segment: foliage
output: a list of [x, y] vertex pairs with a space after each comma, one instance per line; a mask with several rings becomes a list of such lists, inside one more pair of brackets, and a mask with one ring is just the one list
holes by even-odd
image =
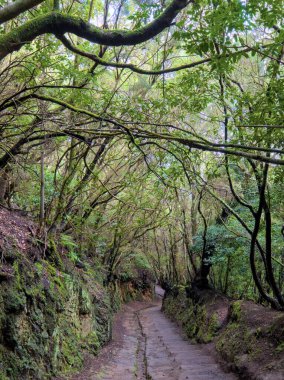
[[[43, 33], [23, 43], [19, 49], [1, 60], [0, 149], [0, 202], [11, 208], [20, 208], [36, 219], [40, 217], [40, 230], [50, 237], [55, 231], [66, 254], [77, 266], [82, 258], [93, 257], [107, 284], [122, 276], [130, 279], [137, 270], [151, 270], [158, 281], [173, 284], [200, 281], [200, 276], [208, 277], [211, 285], [233, 297], [249, 298], [283, 309], [283, 232], [281, 233], [283, 213], [283, 40], [283, 8], [280, 1], [199, 1], [180, 8], [170, 26], [139, 45], [132, 36], [146, 33], [144, 27], [162, 18], [168, 2], [140, 1], [76, 1], [60, 1], [57, 11], [58, 23], [67, 18], [74, 27], [72, 33], [63, 35]], [[9, 45], [12, 51], [22, 37], [15, 26], [27, 34], [30, 25], [37, 29], [52, 10], [53, 2], [44, 0], [30, 12], [22, 12], [1, 25], [0, 52]], [[107, 37], [104, 45], [90, 42], [89, 35], [77, 33], [86, 20], [103, 27], [90, 29], [90, 33], [112, 36], [114, 44]], [[117, 47], [120, 37], [131, 39], [124, 47]], [[7, 42], [11, 29], [14, 37], [12, 47]]]

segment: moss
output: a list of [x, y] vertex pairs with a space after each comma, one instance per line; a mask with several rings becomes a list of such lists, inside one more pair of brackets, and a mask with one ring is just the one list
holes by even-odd
[[82, 348], [86, 349], [94, 354], [97, 354], [100, 347], [100, 341], [99, 339], [96, 331], [92, 331], [91, 333], [86, 336], [83, 340], [81, 345], [82, 347]]
[[242, 302], [240, 301], [236, 301], [232, 303], [231, 302], [229, 313], [231, 322], [240, 322], [242, 316], [242, 312], [241, 308]]
[[51, 343], [50, 347], [51, 351], [51, 367], [54, 373], [56, 373], [58, 368], [58, 364], [60, 355], [60, 333], [59, 328], [57, 325], [54, 330], [53, 330]]
[[282, 342], [276, 347], [275, 351], [276, 353], [280, 353], [284, 351], [284, 342]]
[[8, 247], [5, 247], [5, 244], [4, 247], [3, 246], [2, 251], [4, 255], [5, 259], [5, 262], [8, 263], [13, 264], [16, 260], [20, 258], [20, 254], [18, 250], [14, 247], [13, 248], [12, 244], [8, 244]]
[[210, 318], [207, 324], [204, 332], [202, 336], [202, 342], [207, 343], [211, 342], [216, 335], [220, 327], [218, 317], [219, 316], [215, 313], [213, 313]]
[[25, 308], [26, 306], [26, 299], [25, 294], [21, 291], [20, 293], [17, 289], [13, 287], [9, 289], [8, 288], [7, 292], [4, 297], [4, 305], [6, 313], [10, 313], [17, 314], [21, 313]]
[[243, 325], [242, 326], [238, 323], [232, 321], [226, 328], [218, 338], [216, 344], [216, 348], [219, 353], [227, 360], [231, 362], [236, 364], [243, 355], [247, 355], [249, 360], [253, 360], [259, 352], [259, 348], [257, 342], [257, 338], [254, 331], [249, 329]]
[[254, 334], [257, 339], [261, 337], [263, 334], [263, 332], [261, 328], [260, 327], [256, 329], [254, 333]]
[[211, 342], [216, 335], [220, 327], [218, 319], [218, 315], [214, 312], [211, 316], [207, 311], [207, 307], [205, 305], [193, 303], [190, 299], [185, 299], [184, 295], [181, 293], [176, 297], [167, 297], [163, 307], [166, 314], [176, 321], [182, 326], [188, 338], [189, 338], [194, 342], [206, 343]]
[[[23, 357], [19, 357], [15, 352], [11, 352], [6, 348], [0, 344], [0, 361], [2, 369], [0, 373], [3, 377], [3, 379], [13, 380], [26, 379], [31, 378], [31, 376], [27, 377], [27, 372], [31, 373], [33, 370], [33, 366], [32, 361], [27, 358]], [[33, 376], [32, 378], [37, 379], [42, 379], [45, 377], [39, 377]], [[39, 369], [38, 373], [42, 372]]]
[[63, 263], [62, 259], [58, 251], [56, 243], [53, 239], [50, 239], [48, 245], [48, 260], [59, 269], [62, 270], [64, 266]]
[[46, 297], [45, 295], [43, 286], [41, 282], [38, 282], [32, 285], [27, 285], [25, 288], [25, 293], [29, 298], [34, 300], [35, 299], [39, 302], [45, 303]]
[[209, 328], [211, 332], [216, 334], [219, 329], [220, 329], [220, 325], [218, 315], [217, 313], [213, 313], [209, 321]]
[[79, 295], [79, 311], [80, 315], [84, 315], [92, 313], [91, 312], [92, 306], [90, 297], [88, 292], [84, 288], [80, 288]]
[[108, 291], [110, 295], [110, 300], [111, 306], [114, 311], [116, 311], [120, 310], [122, 303], [122, 297], [121, 292], [118, 286], [117, 282], [113, 282], [115, 283], [110, 283], [108, 287]]
[[9, 379], [4, 373], [3, 375], [0, 371], [0, 380], [9, 380]]
[[[82, 348], [95, 354], [101, 345], [108, 340], [111, 329], [111, 317], [109, 300], [101, 285], [94, 282], [93, 276], [81, 278], [77, 272], [63, 273], [46, 260], [42, 260], [25, 270], [21, 271], [22, 263], [15, 262], [16, 275], [13, 281], [0, 283], [0, 313], [1, 329], [4, 333], [0, 339], [0, 358], [1, 368], [0, 372], [10, 380], [26, 379], [45, 379], [51, 376], [76, 370], [82, 365], [83, 358], [81, 354]], [[85, 338], [83, 329], [82, 320], [87, 314], [90, 321], [90, 333]], [[93, 296], [98, 292], [98, 297]]]
[[21, 275], [19, 265], [19, 261], [15, 261], [17, 262], [14, 262], [13, 266], [14, 276], [14, 282], [15, 288], [20, 289], [22, 288], [21, 277]]
[[66, 363], [67, 364], [64, 368], [64, 372], [68, 372], [73, 369], [80, 368], [82, 364], [83, 360], [82, 354], [81, 353], [79, 349], [81, 349], [80, 348], [76, 339], [76, 337], [72, 338], [74, 339], [64, 339], [62, 342], [61, 348], [61, 352], [63, 359]]

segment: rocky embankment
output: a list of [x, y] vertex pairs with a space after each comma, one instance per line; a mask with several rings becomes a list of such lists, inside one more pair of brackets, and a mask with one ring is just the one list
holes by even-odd
[[108, 294], [99, 282], [95, 281], [93, 271], [83, 271], [65, 263], [58, 269], [47, 259], [38, 260], [34, 263], [27, 257], [23, 258], [18, 252], [11, 263], [11, 276], [1, 278], [0, 289], [0, 324], [1, 328], [0, 345], [0, 380], [39, 379], [47, 379], [56, 374], [69, 372], [76, 368], [80, 367], [83, 361], [83, 351], [97, 353], [98, 349], [111, 337], [111, 307]]
[[0, 375], [0, 380], [44, 380], [60, 375], [64, 376], [81, 368], [87, 353], [96, 354], [105, 343], [111, 338], [113, 314], [123, 302], [151, 292], [147, 283], [141, 291], [141, 284], [135, 280], [122, 282], [118, 279], [105, 287], [102, 271], [91, 254], [80, 261], [72, 260], [67, 248], [61, 247], [57, 241], [40, 239], [35, 232], [35, 225], [23, 215], [0, 208]]

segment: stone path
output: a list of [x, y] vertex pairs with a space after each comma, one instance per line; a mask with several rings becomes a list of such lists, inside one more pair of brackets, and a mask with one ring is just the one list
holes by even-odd
[[217, 380], [232, 380], [237, 378], [232, 374], [226, 374], [209, 354], [205, 352], [203, 347], [199, 345], [192, 345], [180, 335], [179, 329], [162, 314], [159, 307], [156, 306], [149, 309], [146, 309], [140, 312], [140, 319], [146, 339], [146, 348], [147, 370], [148, 379], [159, 380]]
[[[84, 372], [73, 377], [72, 380], [186, 380], [229, 380], [238, 379], [232, 374], [225, 373], [215, 361], [204, 349], [201, 345], [193, 345], [182, 337], [176, 325], [167, 319], [160, 310], [161, 302], [149, 303], [137, 303], [127, 304], [122, 316], [119, 328], [123, 333], [116, 346], [110, 349], [112, 355], [106, 355], [106, 352], [101, 354], [101, 358], [99, 358], [99, 366], [90, 364], [89, 368], [84, 370]], [[93, 359], [94, 363], [98, 359]], [[108, 350], [107, 346], [104, 350]]]

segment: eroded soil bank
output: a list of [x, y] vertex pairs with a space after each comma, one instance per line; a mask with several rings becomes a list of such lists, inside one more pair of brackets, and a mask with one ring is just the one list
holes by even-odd
[[226, 298], [211, 291], [204, 291], [199, 294], [198, 300], [194, 300], [186, 296], [185, 290], [176, 290], [166, 294], [163, 304], [164, 313], [180, 325], [188, 338], [198, 343], [208, 343], [208, 347], [234, 371], [243, 379], [262, 380], [284, 380], [284, 316], [282, 312], [278, 312], [247, 301], [237, 301], [231, 302]]

